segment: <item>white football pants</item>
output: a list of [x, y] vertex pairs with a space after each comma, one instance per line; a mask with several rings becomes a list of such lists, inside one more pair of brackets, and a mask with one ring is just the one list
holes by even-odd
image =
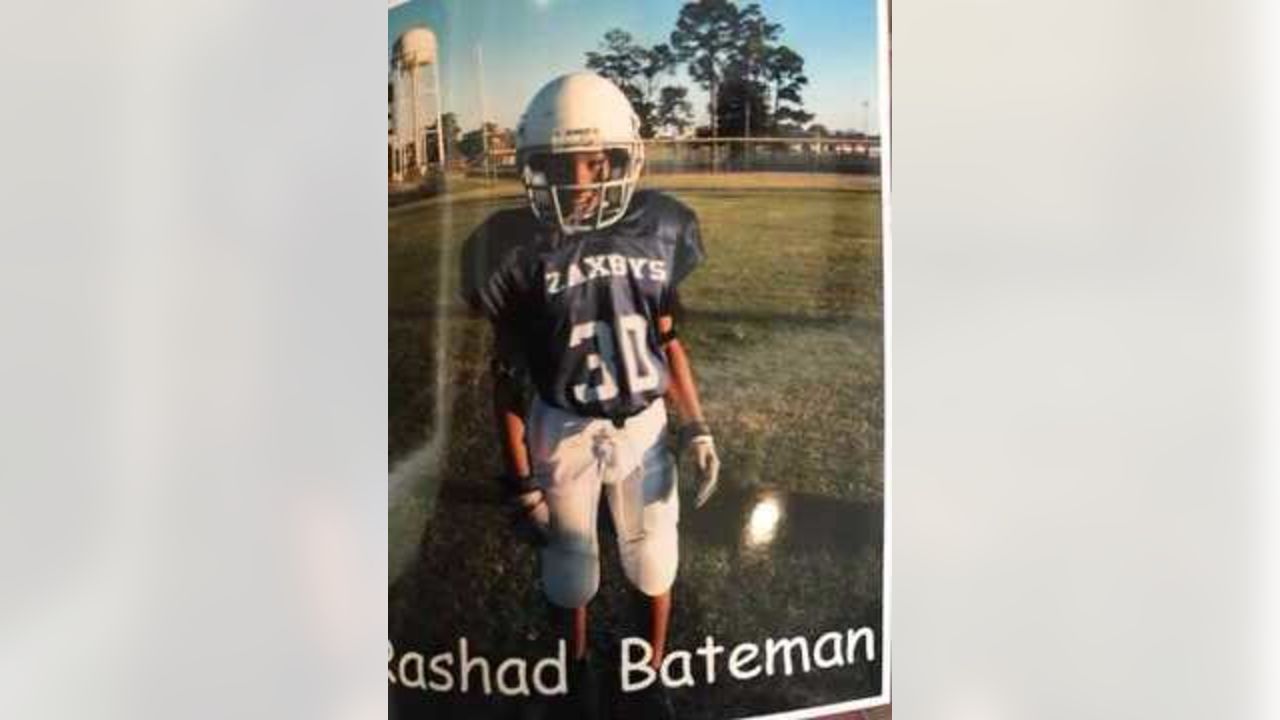
[[605, 494], [616, 530], [622, 567], [631, 584], [646, 595], [655, 596], [667, 592], [675, 580], [678, 562], [678, 500], [676, 466], [665, 441], [666, 411], [661, 398], [618, 428], [609, 420], [579, 416], [535, 399], [530, 413], [527, 433], [535, 481], [544, 491], [550, 515], [549, 540], [541, 551], [541, 567], [544, 592], [552, 603], [565, 609], [585, 606], [599, 587], [599, 548], [597, 534], [597, 513], [601, 491]]

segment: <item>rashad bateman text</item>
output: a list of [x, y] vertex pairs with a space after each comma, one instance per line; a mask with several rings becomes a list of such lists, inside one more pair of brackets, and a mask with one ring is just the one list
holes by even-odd
[[[653, 649], [645, 639], [630, 637], [622, 639], [620, 674], [623, 692], [641, 691], [658, 680], [671, 689], [714, 684], [723, 680], [748, 681], [756, 678], [828, 670], [875, 660], [875, 634], [870, 627], [824, 633], [812, 641], [807, 637], [770, 638], [761, 643], [738, 643], [729, 648], [708, 635], [696, 649], [669, 651], [658, 669], [652, 668]], [[533, 660], [517, 656], [497, 661], [473, 654], [466, 638], [460, 638], [455, 649], [429, 656], [410, 651], [397, 656], [394, 646], [388, 645], [388, 683], [427, 692], [497, 694], [505, 696], [560, 695], [568, 693], [567, 655], [564, 640], [558, 642], [556, 655]]]

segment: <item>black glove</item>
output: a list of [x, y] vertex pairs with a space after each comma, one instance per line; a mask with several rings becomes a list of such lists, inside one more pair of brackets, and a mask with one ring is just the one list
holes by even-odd
[[505, 492], [505, 505], [514, 530], [518, 536], [531, 544], [539, 546], [545, 544], [548, 538], [550, 526], [549, 510], [544, 492], [531, 477], [517, 477], [507, 476], [503, 481]]

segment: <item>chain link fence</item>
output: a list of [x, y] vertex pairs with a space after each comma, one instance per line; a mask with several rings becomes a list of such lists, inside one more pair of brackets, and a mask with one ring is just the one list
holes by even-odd
[[745, 172], [866, 173], [879, 173], [880, 147], [878, 137], [818, 138], [699, 138], [651, 140], [646, 142], [646, 171], [650, 174]]
[[[876, 136], [849, 136], [844, 137], [734, 138], [715, 138], [654, 139], [645, 141], [646, 173], [654, 175], [688, 173], [776, 172], [875, 174], [880, 172], [880, 138]], [[518, 175], [514, 150], [506, 149], [492, 152], [469, 165], [467, 174], [496, 177], [514, 177]]]

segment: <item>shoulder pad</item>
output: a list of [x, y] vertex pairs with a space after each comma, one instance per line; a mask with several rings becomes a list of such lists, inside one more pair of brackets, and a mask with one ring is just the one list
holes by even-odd
[[668, 194], [653, 190], [641, 190], [636, 192], [632, 202], [632, 211], [638, 220], [652, 225], [662, 237], [677, 237], [687, 224], [696, 221], [696, 216], [691, 209], [681, 202]]
[[537, 222], [528, 209], [523, 208], [502, 210], [491, 215], [470, 234], [464, 243], [461, 255], [460, 272], [460, 291], [464, 300], [474, 309], [490, 311], [484, 297], [487, 288], [492, 288], [496, 278], [518, 263], [521, 249], [529, 246], [536, 238]]
[[706, 258], [697, 217], [693, 210], [675, 198], [660, 192], [647, 190], [638, 192], [633, 200], [638, 221], [645, 230], [667, 247], [672, 259], [671, 286], [677, 286]]

